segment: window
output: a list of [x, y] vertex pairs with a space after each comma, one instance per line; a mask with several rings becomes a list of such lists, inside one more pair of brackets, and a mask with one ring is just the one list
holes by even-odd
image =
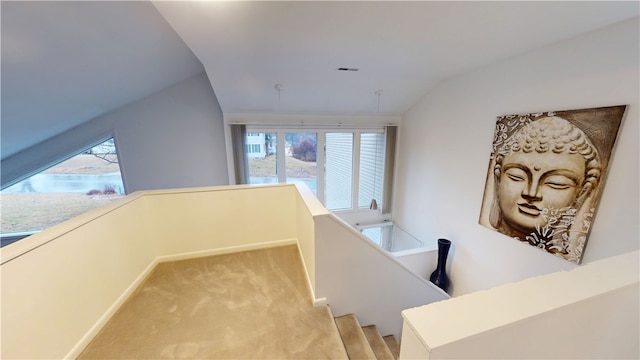
[[360, 169], [359, 186], [358, 207], [363, 208], [370, 206], [372, 199], [376, 199], [378, 206], [382, 206], [383, 199], [382, 194], [384, 166], [384, 133], [362, 133], [360, 141]]
[[308, 188], [317, 195], [317, 157], [317, 133], [297, 133], [287, 132], [285, 135], [285, 157], [286, 183], [292, 183], [301, 182], [305, 183]]
[[249, 170], [249, 184], [278, 183], [277, 160], [277, 134], [271, 132], [261, 133], [257, 133], [247, 133], [247, 144], [254, 141], [250, 138], [258, 138], [260, 142], [264, 144], [264, 151], [257, 155], [254, 153], [247, 153]]
[[[247, 130], [244, 140], [246, 144], [244, 155], [248, 161], [249, 183], [304, 182], [325, 206], [330, 210], [352, 210], [368, 208], [374, 198], [380, 207], [388, 200], [390, 184], [388, 172], [392, 171], [392, 165], [386, 170], [387, 157], [392, 157], [394, 152], [387, 152], [386, 144], [388, 132], [381, 128], [368, 130], [356, 129], [350, 131], [342, 129], [318, 129], [314, 131], [297, 132], [292, 129], [261, 133], [259, 128], [252, 128]], [[258, 157], [252, 147], [253, 143], [263, 144], [264, 148]], [[276, 155], [283, 153], [282, 158]]]
[[1, 227], [3, 241], [2, 246], [28, 235], [40, 231], [121, 197], [125, 194], [113, 138], [102, 143], [5, 189], [0, 192], [0, 204], [2, 212]]
[[247, 153], [252, 154], [261, 154], [262, 152], [261, 146], [258, 144], [247, 144]]
[[352, 207], [353, 189], [353, 133], [326, 133], [325, 148], [325, 175], [326, 179], [325, 184], [325, 207], [335, 210], [344, 209], [349, 209]]

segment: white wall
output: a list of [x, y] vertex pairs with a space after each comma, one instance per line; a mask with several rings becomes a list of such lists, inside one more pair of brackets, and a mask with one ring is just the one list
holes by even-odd
[[178, 84], [92, 120], [2, 161], [2, 183], [9, 183], [42, 170], [52, 163], [63, 160], [71, 153], [75, 153], [115, 135], [117, 149], [125, 186], [128, 193], [140, 190], [220, 185], [228, 184], [222, 112], [207, 77], [204, 72]]
[[[123, 302], [128, 288], [133, 289], [132, 284], [156, 257], [156, 239], [149, 235], [150, 225], [148, 217], [138, 215], [144, 212], [144, 199], [132, 195], [86, 213], [7, 246], [2, 249], [2, 340], [1, 357], [9, 359], [63, 359], [79, 343], [86, 345], [100, 328], [99, 323], [104, 323], [117, 308], [114, 304]], [[81, 345], [76, 351], [74, 357], [83, 349]]]
[[426, 280], [429, 280], [430, 276], [436, 268], [438, 257], [438, 252], [437, 248], [429, 247], [413, 249], [392, 253], [398, 261], [413, 272]]
[[402, 328], [401, 310], [450, 298], [449, 295], [422, 277], [402, 266], [400, 261], [365, 237], [351, 226], [331, 213], [314, 217], [315, 225], [316, 297], [326, 297], [334, 317], [354, 313], [362, 326], [375, 325], [383, 336], [393, 335], [399, 340]]
[[2, 325], [0, 357], [10, 359], [48, 359], [75, 358], [159, 262], [297, 243], [307, 271], [309, 287], [315, 305], [331, 305], [335, 316], [355, 312], [363, 324], [376, 324], [383, 334], [394, 334], [398, 339], [402, 325], [401, 310], [448, 298], [446, 293], [403, 267], [395, 259], [324, 208], [304, 185], [272, 184], [178, 189], [137, 192], [5, 247], [1, 251], [2, 295]]
[[[166, 261], [296, 243], [297, 221], [301, 218], [296, 189], [293, 185], [211, 187], [138, 192], [86, 213], [5, 247], [1, 251], [2, 294], [1, 301], [2, 324], [0, 357], [4, 359], [52, 359], [75, 358], [142, 281], [159, 261]], [[271, 211], [275, 202], [279, 204], [279, 211]], [[307, 222], [312, 221], [310, 213], [306, 211]]]
[[328, 214], [329, 212], [320, 202], [309, 188], [302, 183], [295, 185], [298, 190], [299, 195], [296, 202], [296, 223], [297, 227], [296, 232], [300, 254], [306, 270], [310, 289], [315, 306], [326, 305], [326, 298], [319, 298], [316, 294], [316, 273], [315, 228], [315, 218], [319, 216]]
[[640, 356], [639, 295], [639, 252], [635, 251], [591, 263], [568, 272], [559, 272], [536, 277], [436, 303], [403, 311], [404, 323], [400, 359], [606, 359], [636, 359]]
[[502, 115], [629, 104], [628, 112], [622, 125], [597, 214], [583, 258], [584, 263], [638, 249], [639, 187], [638, 107], [639, 103], [639, 21], [635, 19], [566, 41], [447, 80], [431, 91], [404, 116], [400, 130], [399, 155], [395, 191], [394, 221], [419, 239], [449, 238], [453, 243], [448, 263], [454, 296], [479, 290], [541, 274], [576, 267], [567, 261], [483, 227], [478, 222], [496, 117]]

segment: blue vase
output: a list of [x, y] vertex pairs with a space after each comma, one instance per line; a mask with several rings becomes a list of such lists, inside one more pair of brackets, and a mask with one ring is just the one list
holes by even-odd
[[445, 270], [446, 270], [446, 263], [449, 250], [451, 245], [451, 241], [446, 239], [438, 239], [438, 259], [437, 266], [435, 270], [430, 276], [429, 280], [437, 286], [446, 292], [449, 288], [450, 282]]

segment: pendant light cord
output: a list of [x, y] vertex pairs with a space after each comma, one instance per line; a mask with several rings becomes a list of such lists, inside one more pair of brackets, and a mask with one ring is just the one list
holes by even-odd
[[280, 84], [275, 84], [274, 87], [274, 89], [276, 89], [278, 93], [278, 114], [281, 110], [281, 91], [282, 85]]

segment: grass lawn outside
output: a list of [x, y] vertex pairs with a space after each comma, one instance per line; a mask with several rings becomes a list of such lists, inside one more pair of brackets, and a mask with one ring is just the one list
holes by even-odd
[[0, 194], [0, 211], [1, 222], [0, 233], [8, 233], [34, 231], [39, 231], [52, 226], [122, 197], [122, 195], [95, 195], [89, 196], [82, 193], [18, 193], [14, 194]]
[[[287, 157], [285, 162], [287, 175], [288, 178], [315, 178], [317, 169], [316, 162], [307, 162], [291, 157]], [[276, 177], [276, 155], [271, 155], [264, 158], [250, 158], [249, 161], [250, 175], [256, 177]]]
[[[105, 195], [101, 194], [93, 195], [78, 192], [62, 193], [48, 193], [29, 192], [25, 193], [0, 193], [0, 234], [34, 231], [39, 231], [72, 218], [123, 196], [117, 194]], [[81, 154], [59, 164], [43, 172], [47, 174], [107, 174], [119, 171], [119, 165], [115, 163], [110, 163], [93, 155]]]

